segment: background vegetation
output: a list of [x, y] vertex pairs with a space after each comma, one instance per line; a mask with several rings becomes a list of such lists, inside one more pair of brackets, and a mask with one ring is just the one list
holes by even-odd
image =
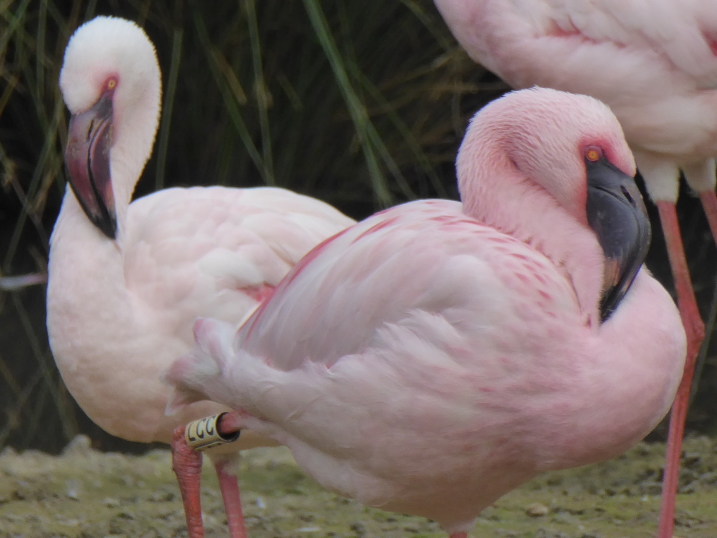
[[[78, 432], [88, 433], [100, 448], [133, 448], [101, 432], [82, 414], [62, 385], [46, 341], [43, 286], [14, 289], [10, 275], [45, 272], [49, 237], [66, 186], [62, 155], [68, 118], [57, 84], [64, 48], [74, 29], [97, 14], [124, 16], [143, 26], [155, 44], [163, 73], [164, 109], [154, 153], [138, 187], [137, 196], [171, 185], [279, 185], [329, 201], [354, 218], [362, 218], [381, 208], [418, 197], [456, 197], [453, 159], [468, 119], [480, 106], [508, 90], [503, 83], [470, 61], [454, 41], [430, 0], [239, 0], [232, 2], [120, 0], [0, 0], [0, 445], [57, 451]], [[715, 249], [697, 202], [683, 195], [680, 208], [688, 254], [703, 313], [712, 316]], [[717, 377], [712, 363], [707, 359], [690, 425], [707, 432], [713, 426], [713, 390]], [[668, 287], [672, 286], [659, 227], [655, 219], [655, 236], [648, 264]]]

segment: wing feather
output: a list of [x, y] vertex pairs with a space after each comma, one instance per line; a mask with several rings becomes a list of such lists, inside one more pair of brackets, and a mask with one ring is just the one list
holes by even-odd
[[130, 205], [126, 229], [121, 240], [125, 263], [125, 276], [127, 287], [141, 311], [151, 312], [147, 319], [157, 320], [182, 339], [191, 343], [191, 324], [197, 316], [211, 317], [235, 323], [279, 282], [292, 266], [317, 243], [351, 225], [353, 221], [329, 205], [312, 198], [275, 188], [239, 189], [208, 187], [210, 188], [167, 189], [139, 199]]
[[[316, 247], [282, 281], [271, 300], [263, 304], [239, 331], [235, 347], [270, 361], [278, 369], [291, 370], [311, 361], [331, 366], [342, 357], [363, 353], [376, 344], [389, 327], [410, 322], [414, 317], [439, 316], [458, 332], [491, 334], [485, 338], [512, 340], [516, 331], [532, 325], [524, 322], [531, 316], [543, 316], [552, 310], [561, 315], [568, 311], [574, 320], [579, 310], [572, 287], [545, 257], [524, 244], [465, 216], [458, 202], [432, 200], [404, 204], [367, 219]], [[490, 349], [490, 342], [484, 342], [483, 349]]]
[[[436, 0], [436, 4], [456, 37], [473, 58], [498, 74], [513, 86], [524, 87], [536, 84], [574, 91], [580, 88], [579, 72], [604, 73], [606, 90], [626, 77], [641, 79], [639, 87], [648, 93], [659, 91], [667, 82], [665, 73], [681, 73], [683, 82], [690, 80], [696, 88], [714, 88], [717, 84], [717, 2], [698, 0], [673, 1], [663, 0], [595, 0], [578, 2], [571, 0]], [[544, 66], [547, 61], [558, 63], [563, 67], [547, 74]], [[559, 73], [568, 71], [574, 75], [562, 81]], [[654, 69], [644, 70], [645, 63], [652, 64]]]

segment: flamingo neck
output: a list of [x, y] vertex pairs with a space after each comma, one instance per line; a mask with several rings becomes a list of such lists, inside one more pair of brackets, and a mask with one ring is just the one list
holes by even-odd
[[114, 198], [118, 225], [118, 236], [120, 243], [128, 209], [136, 185], [151, 154], [158, 125], [160, 111], [159, 96], [160, 89], [158, 81], [131, 107], [118, 106], [115, 112], [113, 127], [114, 131], [114, 141], [111, 151], [110, 165]]
[[465, 213], [528, 244], [546, 256], [572, 283], [579, 304], [587, 323], [597, 328], [600, 322], [599, 303], [602, 287], [604, 257], [596, 237], [587, 224], [582, 224], [555, 200], [548, 192], [521, 173], [509, 159], [489, 150], [487, 154], [473, 161], [492, 163], [479, 169], [459, 169], [459, 177]]
[[[136, 357], [125, 349], [136, 345], [137, 339], [135, 303], [126, 283], [121, 245], [108, 238], [89, 221], [72, 190], [68, 187], [52, 236], [48, 268], [47, 307], [47, 326], [50, 345], [57, 365], [68, 389], [78, 403], [92, 419], [104, 429], [116, 435], [124, 436], [128, 432], [109, 407], [116, 396], [108, 396], [112, 388], [109, 380], [120, 378], [127, 371], [140, 371], [142, 364], [138, 362], [142, 355]], [[130, 357], [132, 366], [116, 359]], [[106, 393], [107, 399], [98, 398], [98, 390]], [[124, 386], [120, 381], [117, 387]]]
[[[88, 219], [72, 190], [68, 184], [59, 215], [51, 237], [51, 251], [49, 265], [49, 275], [48, 294], [53, 287], [53, 282], [62, 281], [64, 286], [67, 282], [74, 291], [77, 298], [88, 293], [92, 294], [92, 290], [101, 289], [106, 297], [112, 296], [112, 301], [117, 301], [112, 308], [124, 301], [123, 293], [119, 292], [125, 288], [121, 248], [117, 241], [110, 240]], [[126, 205], [121, 213], [126, 215]]]
[[117, 215], [118, 233], [120, 244], [127, 212], [134, 190], [151, 155], [158, 127], [161, 109], [161, 77], [155, 57], [146, 62], [144, 76], [126, 76], [122, 79], [127, 85], [115, 94], [113, 105], [113, 140], [110, 157], [110, 171]]
[[[117, 243], [121, 245], [124, 235], [128, 209], [131, 201], [134, 190], [140, 176], [146, 160], [140, 162], [130, 159], [125, 159], [121, 150], [115, 145], [111, 151], [111, 160], [110, 164], [116, 215], [117, 229]], [[137, 178], [129, 181], [123, 178]]]

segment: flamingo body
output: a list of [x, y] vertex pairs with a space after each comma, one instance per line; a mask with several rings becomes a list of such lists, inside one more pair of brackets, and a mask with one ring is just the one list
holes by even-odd
[[[124, 19], [99, 17], [81, 26], [68, 43], [59, 83], [71, 114], [65, 158], [70, 182], [51, 239], [47, 303], [47, 325], [51, 348], [66, 386], [87, 415], [107, 432], [131, 441], [171, 443], [175, 430], [186, 422], [227, 409], [207, 401], [187, 408], [175, 418], [163, 414], [171, 391], [160, 378], [176, 356], [192, 349], [191, 326], [196, 317], [208, 315], [236, 325], [272, 292], [286, 272], [316, 244], [352, 224], [352, 220], [323, 202], [278, 188], [237, 189], [218, 187], [163, 190], [130, 203], [132, 193], [152, 149], [160, 111], [161, 77], [153, 45], [139, 27]], [[235, 471], [237, 450], [275, 442], [250, 433], [231, 445], [214, 449], [209, 453], [217, 471], [232, 538], [246, 537]], [[190, 534], [202, 522], [199, 503], [184, 503]], [[192, 475], [177, 472], [180, 483]]]
[[[284, 275], [310, 248], [352, 221], [320, 201], [277, 188], [239, 189], [212, 187], [164, 190], [134, 201], [127, 209], [123, 233], [118, 243], [106, 239], [89, 221], [69, 190], [52, 238], [48, 292], [48, 329], [53, 353], [69, 391], [91, 419], [109, 433], [135, 442], [170, 441], [172, 430], [184, 422], [221, 410], [204, 402], [177, 417], [165, 417], [164, 410], [171, 389], [159, 379], [174, 358], [192, 348], [192, 323], [197, 316], [212, 316], [237, 325], [279, 282]], [[239, 443], [242, 448], [259, 443], [250, 433]]]
[[704, 338], [705, 330], [694, 294], [675, 210], [681, 173], [700, 198], [713, 236], [717, 241], [717, 205], [715, 163], [717, 152], [717, 22], [714, 0], [661, 0], [650, 2], [601, 0], [580, 3], [562, 0], [434, 0], [454, 35], [473, 59], [481, 63], [516, 88], [538, 85], [594, 96], [608, 104], [621, 122], [650, 196], [658, 207], [680, 310], [688, 340], [687, 363], [670, 420], [661, 514], [658, 538], [672, 538], [674, 522], [674, 505], [678, 482], [681, 446], [697, 355]]
[[[245, 425], [290, 447], [297, 462], [325, 487], [374, 507], [430, 517], [455, 532], [496, 499], [541, 471], [577, 466], [617, 456], [644, 437], [667, 412], [679, 377], [683, 342], [662, 331], [655, 338], [650, 327], [673, 327], [680, 322], [674, 309], [658, 310], [654, 316], [636, 316], [640, 301], [670, 302], [665, 290], [644, 272], [639, 275], [629, 301], [610, 323], [630, 325], [631, 332], [645, 336], [626, 343], [604, 333], [597, 336], [583, 321], [574, 291], [564, 276], [544, 257], [522, 243], [464, 216], [459, 203], [431, 201], [404, 205], [363, 222], [329, 244], [254, 317], [240, 331], [231, 357], [231, 329], [204, 321], [197, 326], [198, 346], [210, 349], [217, 334], [229, 335], [220, 387], [212, 387], [211, 398], [254, 415]], [[629, 359], [648, 346], [651, 360], [637, 364]], [[293, 289], [314, 291], [315, 302], [302, 301]]]
[[170, 410], [205, 397], [239, 410], [239, 423], [289, 446], [298, 463], [324, 486], [372, 506], [429, 517], [457, 535], [468, 530], [477, 514], [500, 496], [540, 472], [591, 463], [617, 455], [642, 438], [667, 413], [684, 365], [685, 337], [676, 308], [662, 287], [642, 268], [614, 312], [602, 323], [597, 309], [609, 269], [595, 232], [588, 226], [586, 172], [580, 152], [600, 146], [612, 173], [634, 172], [634, 162], [615, 119], [603, 105], [590, 98], [545, 89], [513, 93], [483, 109], [473, 121], [459, 153], [457, 168], [463, 203], [435, 200], [413, 202], [381, 212], [317, 246], [300, 262], [236, 333], [229, 324], [201, 319], [195, 325], [195, 349], [175, 362], [166, 376], [177, 388]]
[[714, 3], [696, 1], [624, 2], [607, 0], [579, 3], [566, 1], [470, 0], [435, 0], [436, 5], [453, 33], [470, 56], [517, 89], [535, 85], [594, 96], [609, 105], [620, 121], [646, 183], [651, 199], [676, 202], [679, 169], [683, 169], [691, 186], [699, 192], [715, 188], [714, 158], [717, 153], [717, 20], [714, 13]]
[[[191, 326], [196, 317], [209, 315], [237, 325], [267, 295], [293, 265], [316, 244], [354, 222], [324, 202], [277, 188], [238, 189], [218, 187], [165, 189], [130, 203], [131, 195], [151, 152], [159, 115], [160, 74], [153, 45], [139, 27], [123, 19], [99, 16], [78, 29], [68, 44], [60, 80], [63, 96], [75, 119], [107, 96], [111, 112], [111, 140], [106, 143], [101, 130], [85, 155], [83, 141], [95, 133], [83, 123], [72, 123], [67, 158], [73, 189], [68, 188], [52, 237], [49, 267], [47, 324], [52, 351], [67, 387], [89, 417], [108, 432], [128, 440], [170, 442], [173, 428], [220, 408], [204, 403], [178, 417], [165, 417], [164, 410], [170, 390], [161, 381], [161, 374], [176, 356], [192, 348]], [[259, 441], [249, 434], [237, 447], [253, 446]], [[80, 142], [71, 136], [80, 125]], [[91, 172], [88, 183], [82, 181], [87, 168]], [[90, 126], [101, 122], [92, 117]]]

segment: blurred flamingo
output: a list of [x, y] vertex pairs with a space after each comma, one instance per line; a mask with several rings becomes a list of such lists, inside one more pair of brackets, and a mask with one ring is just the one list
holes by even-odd
[[678, 195], [680, 172], [699, 195], [713, 235], [717, 240], [717, 197], [715, 193], [715, 158], [717, 151], [717, 2], [697, 0], [650, 2], [539, 0], [434, 0], [454, 35], [470, 56], [517, 89], [536, 85], [594, 96], [609, 105], [621, 123], [650, 196], [657, 205], [664, 233], [681, 315], [688, 337], [687, 363], [671, 416], [658, 538], [672, 538], [675, 497], [678, 483], [681, 446], [696, 358], [704, 337], [704, 327], [696, 301], [685, 256], [675, 208]]
[[507, 492], [541, 472], [587, 464], [616, 456], [646, 435], [669, 410], [684, 366], [685, 334], [672, 299], [641, 265], [649, 243], [649, 222], [634, 180], [635, 164], [616, 118], [596, 99], [544, 89], [515, 92], [486, 106], [472, 121], [457, 157], [457, 174], [463, 203], [443, 200], [416, 201], [381, 212], [314, 247], [238, 330], [222, 321], [199, 319], [194, 327], [196, 347], [173, 364], [165, 377], [177, 388], [168, 410], [207, 398], [238, 410], [220, 417], [217, 428], [226, 435], [246, 427], [289, 446], [298, 464], [325, 487], [371, 506], [430, 518], [441, 524], [453, 538], [465, 537], [479, 512]]
[[[165, 189], [130, 203], [132, 192], [151, 153], [160, 111], [161, 78], [154, 47], [142, 30], [132, 22], [117, 18], [99, 17], [81, 26], [69, 41], [59, 82], [71, 116], [65, 157], [70, 181], [52, 237], [49, 268], [47, 325], [53, 354], [69, 391], [91, 419], [109, 433], [135, 442], [170, 441], [174, 427], [223, 408], [207, 402], [187, 407], [181, 414], [170, 418], [163, 414], [171, 390], [159, 379], [174, 358], [192, 348], [192, 324], [197, 316], [212, 316], [237, 325], [262, 299], [270, 295], [285, 273], [316, 244], [354, 222], [326, 203], [282, 189], [184, 188]], [[232, 537], [245, 535], [235, 471], [238, 450], [275, 442], [250, 433], [236, 443], [209, 453], [219, 477]], [[188, 506], [188, 525], [201, 528], [201, 512]]]

